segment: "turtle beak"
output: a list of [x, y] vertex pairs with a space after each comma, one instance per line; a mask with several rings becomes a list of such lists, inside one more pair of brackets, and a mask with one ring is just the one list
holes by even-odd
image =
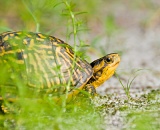
[[114, 62], [117, 64], [121, 63], [120, 62], [120, 58], [119, 54], [115, 54], [114, 57]]
[[112, 61], [111, 67], [117, 67], [118, 66], [120, 62], [120, 58], [119, 54], [115, 53], [111, 53], [110, 55], [112, 55], [113, 63]]

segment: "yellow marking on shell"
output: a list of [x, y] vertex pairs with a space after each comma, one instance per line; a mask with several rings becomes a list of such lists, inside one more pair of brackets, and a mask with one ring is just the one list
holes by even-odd
[[53, 41], [55, 39], [51, 36], [49, 37], [50, 41]]
[[81, 76], [83, 76], [81, 71], [80, 70], [79, 68], [77, 71], [81, 84], [82, 82], [83, 84], [83, 77]]
[[[41, 48], [39, 49], [34, 49], [35, 53], [37, 53], [41, 55], [45, 54], [46, 50], [45, 52], [45, 49]], [[36, 45], [35, 44], [35, 46], [36, 46]]]
[[22, 31], [20, 31], [15, 33], [18, 35], [22, 34]]
[[[74, 70], [75, 69], [71, 66], [73, 66], [73, 62], [72, 64], [69, 59], [65, 58], [67, 57], [63, 55], [66, 54], [68, 57], [68, 54], [66, 53], [62, 54], [60, 51], [59, 53], [63, 58], [65, 60], [64, 65], [65, 63], [66, 65], [65, 66], [69, 66], [70, 65], [72, 68], [70, 68]], [[77, 73], [74, 71], [72, 72], [76, 78], [77, 80], [79, 78]], [[73, 75], [71, 73], [68, 74]], [[66, 63], [70, 64], [68, 65]], [[72, 71], [71, 69], [70, 71]], [[76, 65], [76, 64], [75, 63], [75, 65]]]
[[31, 39], [30, 42], [30, 46], [33, 47], [34, 45], [34, 39]]
[[[35, 75], [36, 74], [38, 74], [38, 67], [37, 62], [35, 62], [34, 56], [33, 58], [34, 53], [28, 53], [28, 58], [30, 66], [31, 65], [33, 65]], [[33, 70], [29, 70], [27, 71], [31, 71]]]
[[27, 45], [28, 43], [26, 39], [23, 39], [23, 44]]
[[[38, 85], [33, 83], [29, 81], [28, 80], [27, 84], [29, 87], [37, 88], [42, 88], [43, 90], [44, 87], [43, 82], [41, 76], [38, 80], [38, 83], [41, 85], [39, 86]], [[41, 83], [42, 84], [40, 84], [40, 83]], [[37, 86], [38, 86], [38, 87], [37, 87]]]
[[29, 45], [28, 50], [33, 50], [34, 44], [34, 39], [31, 39]]
[[[68, 49], [70, 48], [66, 48], [66, 52], [63, 52], [66, 53], [67, 52], [69, 54], [67, 54], [74, 63], [74, 54]], [[76, 57], [75, 60], [75, 62], [78, 67], [82, 68], [80, 64], [78, 64], [78, 62], [80, 59]], [[80, 62], [82, 62], [81, 60]], [[73, 63], [72, 62], [72, 64], [73, 64]], [[89, 73], [88, 72], [88, 74], [89, 74]]]
[[12, 54], [16, 53], [12, 50], [4, 52], [4, 54]]
[[18, 39], [22, 39], [20, 37], [16, 36], [13, 38]]
[[39, 80], [40, 84], [40, 88], [43, 89], [44, 87], [44, 85], [42, 77], [40, 77]]
[[27, 54], [23, 54], [23, 58], [26, 59], [28, 57]]
[[[63, 84], [67, 84], [68, 81], [67, 81], [67, 78], [69, 78], [69, 77], [71, 74], [70, 74], [70, 70], [68, 69], [68, 64], [65, 62], [64, 59], [63, 60], [61, 60], [61, 64], [64, 64], [62, 65], [61, 72], [63, 74]], [[64, 66], [66, 67], [64, 68]], [[66, 73], [67, 70], [67, 73]], [[62, 62], [63, 61], [63, 63]], [[66, 74], [68, 74], [66, 75]], [[67, 76], [67, 77], [66, 77]]]
[[44, 41], [44, 39], [40, 38], [36, 38], [37, 41]]
[[56, 39], [60, 44], [61, 42], [62, 41], [56, 38]]
[[[84, 68], [80, 67], [83, 69], [83, 72], [84, 70], [87, 75], [91, 75], [91, 73], [88, 68], [87, 69], [85, 65]], [[80, 62], [82, 62], [81, 60]]]
[[21, 49], [17, 49], [16, 52], [20, 52], [19, 53], [23, 51]]
[[45, 39], [47, 37], [43, 35], [40, 33], [37, 34], [40, 38]]
[[[13, 50], [15, 51], [11, 50], [7, 51], [3, 50], [3, 51], [4, 54], [2, 55], [7, 54], [14, 54], [16, 52], [20, 53], [21, 52], [24, 50], [18, 49], [17, 50]], [[1, 55], [1, 54], [0, 53], [0, 55]]]
[[51, 88], [51, 84], [49, 80], [48, 75], [47, 73], [44, 73], [44, 76], [47, 83], [47, 87], [50, 88]]
[[54, 78], [56, 83], [56, 84], [60, 84], [60, 79], [58, 78]]
[[[73, 62], [73, 57], [72, 57], [67, 53], [69, 52], [64, 52], [65, 56], [66, 54]], [[66, 60], [68, 61], [67, 58]], [[72, 64], [74, 63], [69, 63]], [[73, 54], [72, 53], [72, 55], [73, 55]], [[70, 61], [69, 60], [69, 62], [70, 62]]]
[[66, 51], [69, 55], [72, 60], [74, 58], [74, 54], [72, 53], [68, 47], [66, 47]]
[[[72, 64], [68, 58], [65, 57], [68, 56], [68, 55], [65, 51], [64, 54], [60, 53], [63, 58], [64, 60], [65, 58], [66, 63], [68, 63], [71, 67]], [[65, 54], [66, 56], [64, 56]]]
[[28, 34], [27, 33], [27, 37], [32, 38], [32, 35]]
[[1, 48], [0, 46], [1, 50], [0, 56], [3, 56], [5, 54], [5, 50], [3, 45]]
[[11, 33], [10, 36], [13, 37], [14, 35], [14, 33]]
[[50, 79], [51, 85], [54, 86], [54, 80], [52, 79]]
[[[62, 65], [63, 66], [63, 63], [61, 63], [61, 61], [62, 59], [60, 60], [59, 54], [60, 54], [60, 50], [62, 49], [61, 47], [57, 47], [55, 52], [56, 52], [56, 58], [58, 62], [58, 65]], [[64, 79], [64, 75], [61, 68], [60, 68], [60, 71], [61, 71], [62, 80], [61, 79], [62, 83], [66, 83], [65, 79]], [[58, 54], [59, 53], [59, 54]]]
[[54, 72], [50, 65], [48, 61], [46, 60], [48, 59], [43, 59], [43, 60], [46, 65], [47, 69], [49, 69], [49, 71], [54, 75], [52, 76], [56, 75], [56, 74], [55, 70]]
[[56, 42], [52, 42], [53, 45], [56, 46], [59, 44]]
[[9, 33], [10, 32], [6, 32], [2, 33], [2, 35], [5, 35]]
[[46, 49], [52, 49], [52, 46], [44, 45], [40, 44], [42, 45], [37, 45], [41, 48]]
[[48, 54], [52, 54], [54, 52], [50, 51], [47, 51]]
[[14, 42], [12, 42], [12, 46], [18, 46], [18, 44]]
[[48, 75], [45, 70], [43, 66], [42, 67], [41, 59], [37, 53], [34, 53], [35, 57], [36, 57], [37, 63], [39, 67], [39, 68], [43, 73], [43, 77], [45, 78], [47, 85], [48, 88], [52, 87], [51, 86], [51, 84], [49, 80]]
[[57, 66], [55, 62], [54, 62], [50, 65], [54, 67]]
[[[66, 48], [66, 51], [63, 53], [69, 56], [69, 58], [73, 61], [72, 64], [69, 60], [70, 65], [73, 65], [74, 60], [73, 62], [74, 58], [74, 55], [67, 46]], [[79, 66], [78, 71], [80, 69], [84, 69], [81, 71], [86, 71], [84, 72], [88, 75], [90, 75], [90, 73], [88, 69], [84, 68], [82, 68], [82, 67], [79, 63], [78, 65], [78, 61], [80, 61], [80, 63], [84, 62], [79, 60], [81, 59], [77, 58], [76, 59], [75, 66], [76, 64], [78, 68]], [[79, 71], [78, 75], [74, 70], [74, 73], [77, 79], [80, 79], [82, 83], [83, 77], [79, 77], [80, 74], [82, 76], [81, 72]], [[67, 60], [65, 57], [63, 58], [66, 60]]]
[[36, 87], [37, 85], [30, 82], [27, 83], [29, 87]]
[[3, 39], [5, 41], [7, 41], [9, 37], [7, 34]]

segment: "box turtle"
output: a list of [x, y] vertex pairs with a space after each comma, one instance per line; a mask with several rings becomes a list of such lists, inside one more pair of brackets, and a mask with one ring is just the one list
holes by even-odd
[[[17, 86], [20, 80], [24, 84], [32, 88], [35, 88], [39, 90], [46, 90], [47, 93], [50, 93], [60, 95], [64, 94], [67, 90], [69, 99], [76, 95], [81, 89], [91, 90], [93, 91], [102, 84], [114, 74], [115, 70], [119, 64], [120, 58], [117, 53], [112, 53], [105, 56], [96, 60], [91, 63], [86, 62], [88, 61], [83, 60], [74, 53], [72, 47], [66, 43], [59, 39], [54, 37], [39, 33], [27, 32], [19, 31], [17, 32], [5, 32], [0, 35], [0, 64], [1, 72], [0, 77], [1, 79], [0, 84], [0, 88], [8, 86]], [[0, 97], [1, 101], [8, 96], [3, 94]]]

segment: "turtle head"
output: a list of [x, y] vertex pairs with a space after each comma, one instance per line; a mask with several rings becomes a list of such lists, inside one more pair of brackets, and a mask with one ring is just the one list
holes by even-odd
[[113, 75], [120, 62], [120, 56], [116, 53], [112, 53], [110, 54], [109, 54], [103, 57], [92, 62], [91, 65], [93, 69], [93, 75], [89, 82], [90, 82], [91, 85], [95, 88], [99, 87], [102, 84]]

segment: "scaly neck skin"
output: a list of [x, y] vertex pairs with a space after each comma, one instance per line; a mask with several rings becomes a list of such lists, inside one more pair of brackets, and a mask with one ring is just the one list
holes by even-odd
[[93, 75], [89, 81], [88, 83], [95, 88], [99, 87], [101, 85], [113, 75], [115, 71], [115, 69], [112, 69], [108, 67], [104, 67], [106, 68], [100, 70], [95, 73], [93, 73]]

